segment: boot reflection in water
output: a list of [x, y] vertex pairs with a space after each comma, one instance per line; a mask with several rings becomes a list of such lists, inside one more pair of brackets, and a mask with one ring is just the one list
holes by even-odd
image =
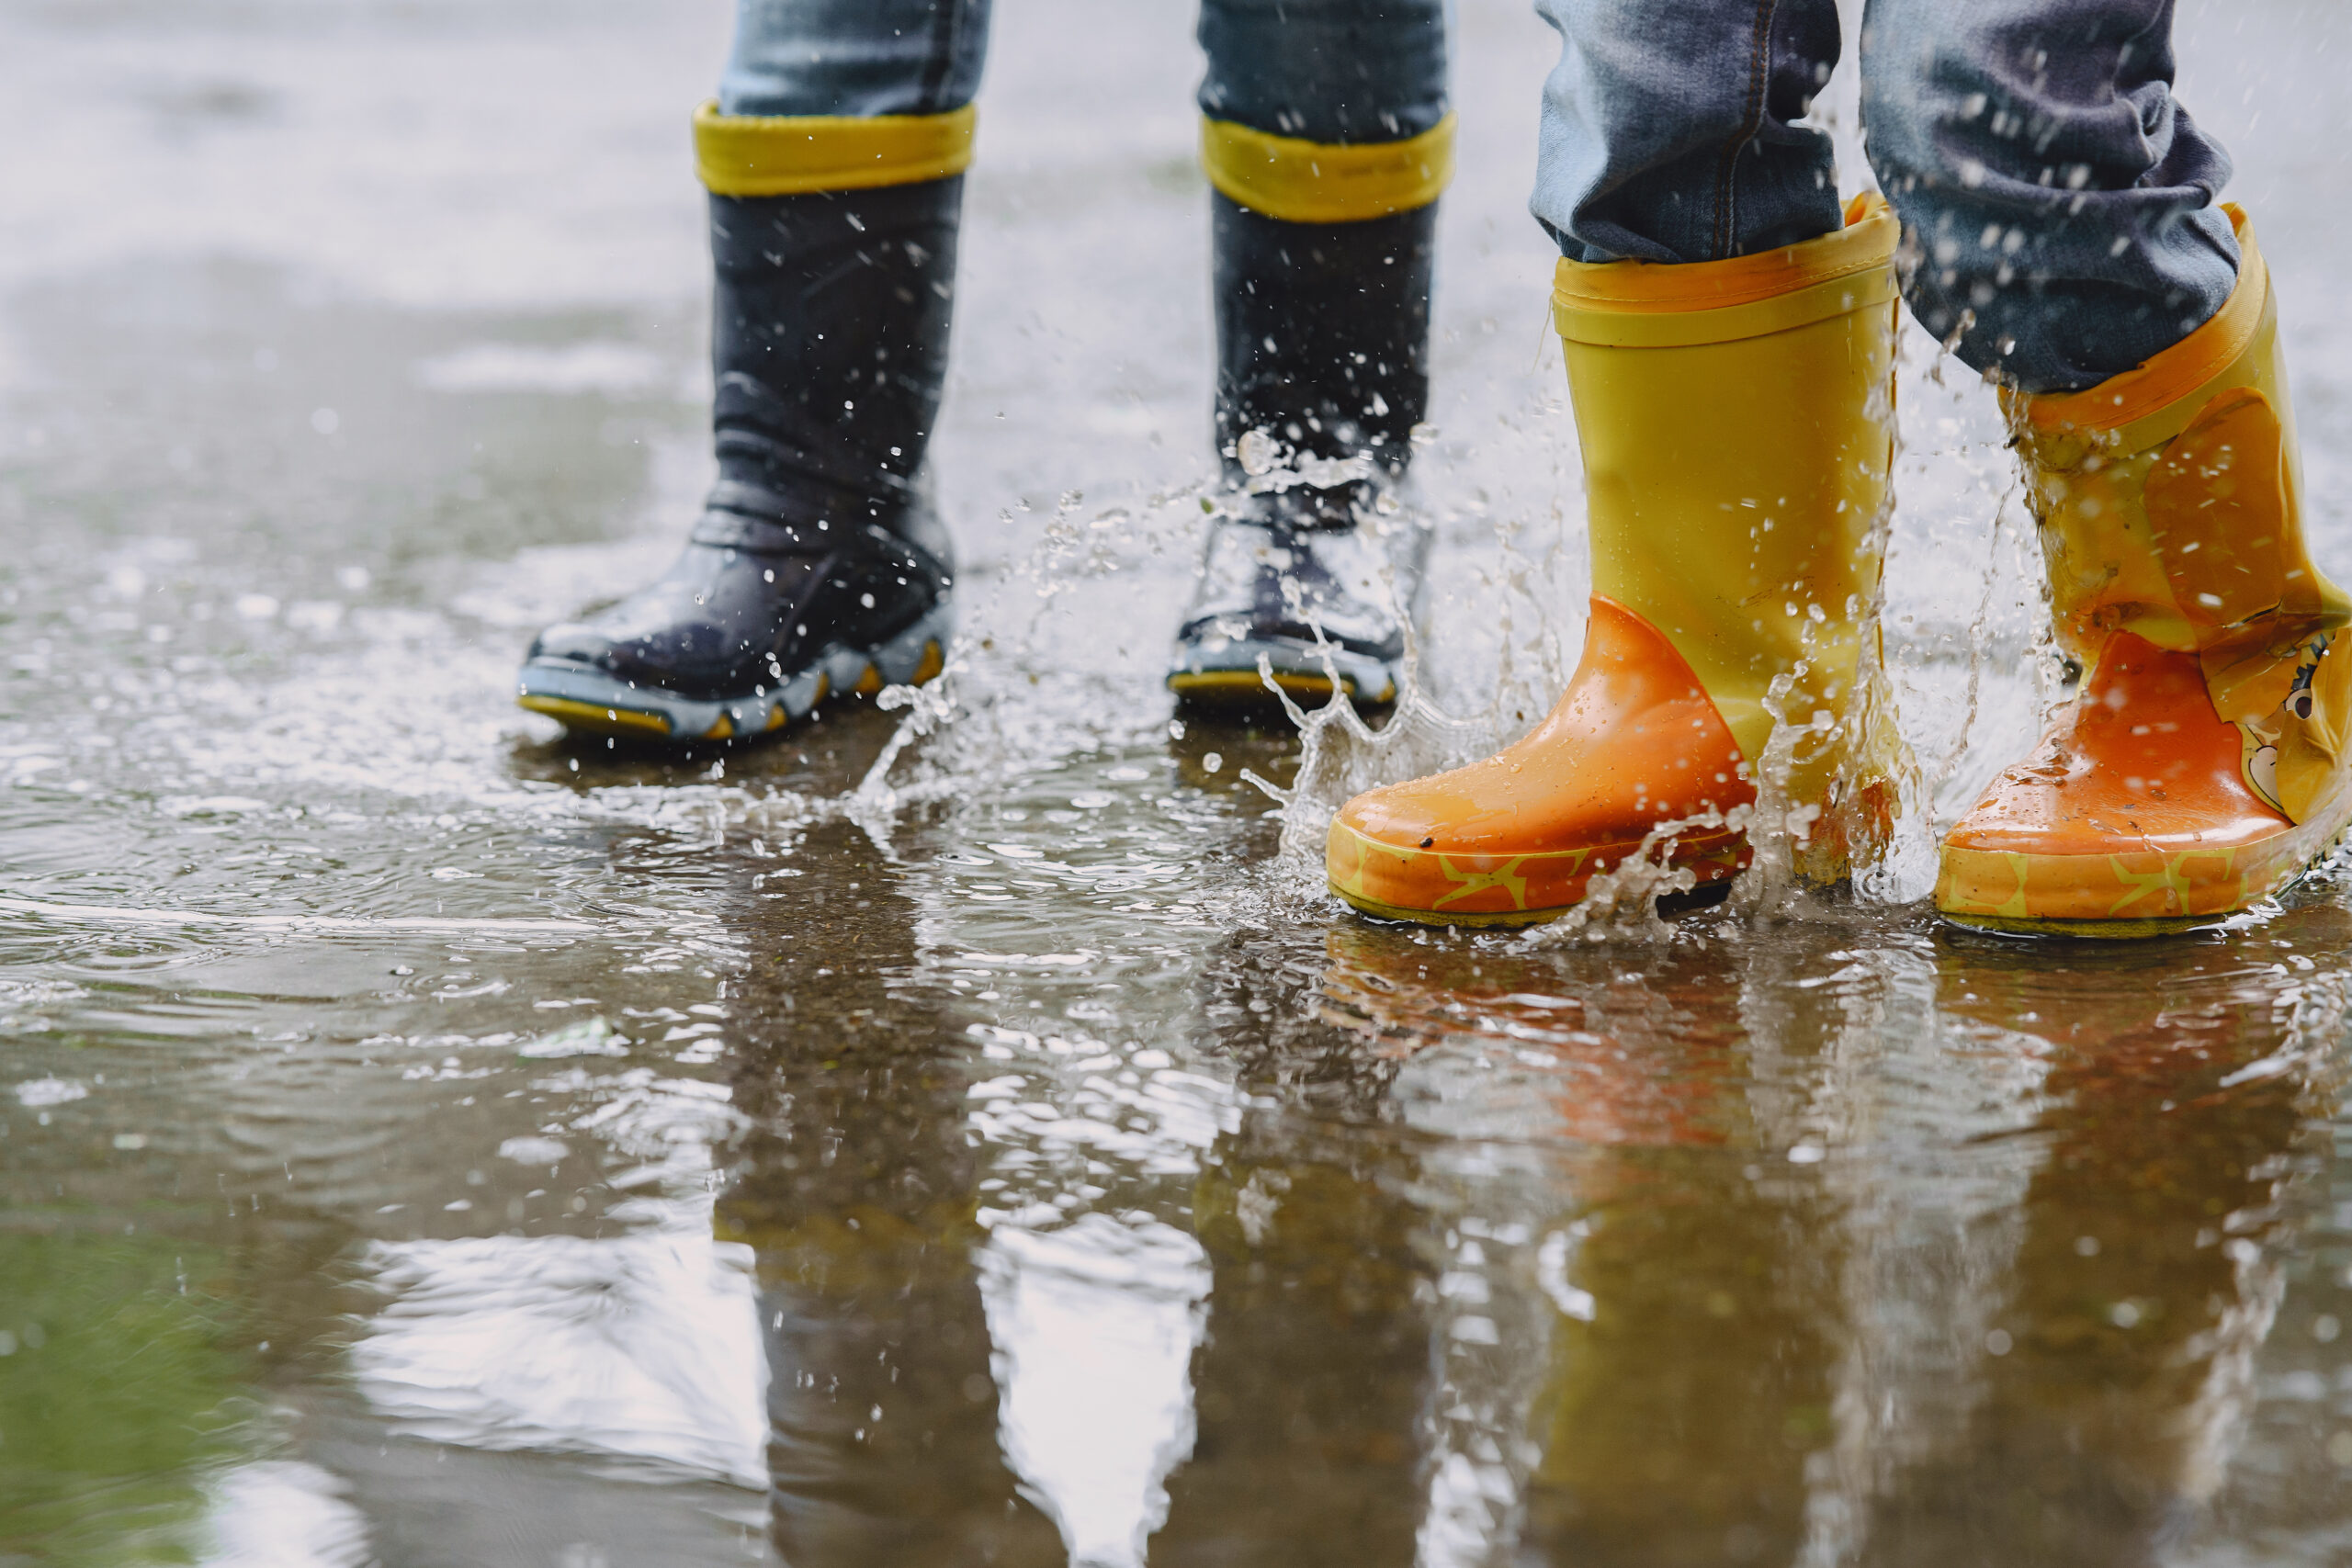
[[1425, 1402], [1430, 1325], [1416, 1292], [1427, 1289], [1426, 1270], [1413, 1246], [1415, 1210], [1404, 1193], [1404, 1170], [1387, 1167], [1378, 1149], [1302, 1149], [1296, 1129], [1271, 1117], [1220, 1138], [1194, 1190], [1194, 1228], [1213, 1268], [1206, 1335], [1193, 1364], [1197, 1428], [1193, 1456], [1169, 1478], [1170, 1516], [1151, 1542], [1150, 1562], [1160, 1568], [1348, 1568], [1366, 1562], [1410, 1562], [1423, 1506], [1419, 1422]]
[[[1965, 1427], [1931, 1459], [1891, 1479], [1871, 1523], [1871, 1563], [1986, 1562], [2095, 1568], [2155, 1562], [2216, 1490], [2251, 1399], [2255, 1358], [2271, 1326], [2283, 1282], [2260, 1224], [2283, 1197], [2309, 1087], [2301, 1072], [2244, 1074], [2249, 1066], [2293, 1045], [2291, 1013], [2230, 948], [2206, 948], [2187, 966], [2177, 954], [2079, 958], [2055, 970], [2042, 957], [1973, 945], [1938, 956], [1938, 1006], [2050, 1053], [2036, 1135], [2045, 1150], [2023, 1199], [2012, 1282], [1975, 1370], [1982, 1397]], [[2333, 907], [2292, 911], [2274, 928], [2305, 952], [2342, 953], [2352, 942], [2352, 922]]]
[[1736, 876], [1760, 842], [1787, 843], [1800, 876], [1835, 882], [1883, 837], [1906, 770], [1879, 673], [1879, 583], [1892, 446], [1896, 216], [1908, 241], [1901, 279], [1913, 312], [1963, 361], [2003, 385], [2049, 562], [2059, 636], [2083, 675], [2034, 759], [2004, 775], [1944, 844], [1936, 902], [1953, 919], [1995, 929], [2112, 937], [2155, 934], [2245, 908], [2301, 872], [2352, 818], [2346, 746], [2352, 661], [2328, 656], [2352, 606], [2309, 560], [2300, 514], [2300, 473], [2268, 275], [2243, 213], [2213, 205], [2229, 162], [2171, 100], [2170, 6], [2149, 0], [1876, 0], [1864, 24], [1863, 107], [1872, 165], [1894, 208], [1864, 196], [1838, 213], [1827, 134], [1799, 123], [1839, 52], [1832, 0], [1652, 7], [1623, 0], [1538, 0], [1567, 46], [1549, 85], [1534, 209], [1563, 247], [1553, 293], [1586, 469], [1593, 589], [1583, 660], [1550, 716], [1494, 759], [1356, 797], [1329, 828], [1329, 886], [1366, 913], [1440, 924], [1522, 923], [1556, 918], [1584, 898], [1594, 876], [1639, 856], [1707, 885]]
[[735, 1100], [754, 1130], [741, 1147], [717, 1206], [718, 1235], [754, 1248], [768, 1366], [773, 1532], [784, 1559], [797, 1568], [1057, 1568], [1068, 1558], [1054, 1525], [1020, 1494], [999, 1445], [999, 1400], [978, 1278], [976, 1156], [965, 1142], [967, 1072], [943, 1057], [935, 1009], [893, 997], [890, 980], [912, 967], [915, 906], [891, 891], [892, 870], [854, 828], [815, 831], [797, 852], [808, 875], [794, 887], [831, 894], [823, 914], [856, 963], [829, 974], [803, 940], [808, 901], [752, 907], [775, 911], [773, 932], [747, 931], [755, 954], [736, 1015], [744, 1020]]
[[[733, 740], [786, 728], [828, 698], [937, 676], [954, 629], [954, 550], [933, 504], [924, 463], [944, 387], [965, 172], [971, 160], [989, 0], [739, 0], [738, 31], [718, 98], [694, 118], [698, 170], [710, 194], [717, 483], [670, 570], [619, 604], [542, 632], [522, 666], [517, 700], [577, 732], [658, 744]], [[1453, 169], [1442, 0], [1344, 0], [1287, 10], [1242, 0], [1204, 0], [1203, 161], [1211, 182], [1218, 363], [1215, 426], [1229, 494], [1209, 528], [1199, 582], [1182, 617], [1167, 684], [1186, 703], [1263, 705], [1261, 660], [1293, 697], [1393, 701], [1428, 529], [1398, 499], [1428, 397], [1429, 304], [1437, 198]]]
[[[2233, 949], [2079, 955], [2065, 965], [1963, 937], [1934, 954], [1933, 1014], [1966, 1029], [1958, 1042], [1991, 1071], [1952, 1083], [1968, 1104], [1913, 1107], [1929, 1127], [1982, 1114], [1984, 1089], [2004, 1083], [2018, 1109], [1990, 1166], [1984, 1138], [1957, 1129], [1931, 1160], [1930, 1193], [1977, 1187], [1958, 1235], [1836, 1180], [1833, 1164], [1787, 1157], [1820, 1114], [1872, 1115], [1854, 1100], [1886, 1089], [1838, 1082], [1838, 1056], [1864, 1056], [1873, 1079], [1921, 1066], [1887, 1059], [1880, 1019], [1843, 1051], [1844, 1011], [1865, 998], [1791, 987], [1804, 956], [1750, 949], [1731, 986], [1720, 960], [1669, 964], [1641, 988], [1563, 985], [1565, 958], [1430, 950], [1375, 931], [1331, 934], [1323, 1010], [1402, 1068], [1398, 1096], [1430, 1056], [1486, 1050], [1480, 1070], [1444, 1078], [1448, 1117], [1476, 1117], [1482, 1098], [1517, 1134], [1566, 1143], [1559, 1180], [1574, 1201], [1535, 1267], [1556, 1310], [1524, 1434], [1535, 1451], [1520, 1478], [1521, 1562], [1595, 1566], [1834, 1560], [1914, 1567], [2148, 1563], [2221, 1484], [2282, 1284], [2259, 1221], [2284, 1199], [2308, 1074], [2245, 1070], [2296, 1045], [2283, 988]], [[2352, 948], [2352, 919], [2324, 905], [2284, 914], [2277, 931], [2311, 954]], [[1508, 1071], [1534, 1044], [1553, 1065]]]
[[[1556, 961], [1484, 950], [1436, 951], [1376, 931], [1332, 932], [1321, 987], [1327, 1016], [1351, 1026], [1409, 1076], [1439, 1074], [1438, 1059], [1470, 1055], [1476, 1065], [1435, 1078], [1427, 1097], [1476, 1127], [1481, 1100], [1501, 1126], [1556, 1153], [1547, 1240], [1519, 1266], [1546, 1280], [1536, 1357], [1519, 1369], [1525, 1430], [1490, 1433], [1497, 1451], [1532, 1449], [1518, 1472], [1520, 1562], [1605, 1568], [1798, 1561], [1814, 1474], [1831, 1447], [1834, 1385], [1852, 1329], [1839, 1284], [1845, 1235], [1818, 1168], [1788, 1165], [1792, 1119], [1753, 1089], [1759, 1077], [1805, 1077], [1818, 1064], [1768, 1064], [1719, 961], [1668, 962], [1637, 987], [1566, 984]], [[1805, 1016], [1779, 1020], [1783, 1041], [1835, 1042], [1842, 1001], [1827, 992], [1792, 992]], [[1491, 1258], [1487, 1289], [1509, 1289], [1514, 1270]], [[1802, 960], [1757, 954], [1755, 962], [1776, 973]], [[1787, 1175], [1760, 1182], [1752, 1174], [1760, 1158]], [[1526, 1066], [1531, 1048], [1551, 1065]]]
[[1431, 1319], [1427, 1216], [1412, 1195], [1423, 1174], [1409, 1146], [1362, 1131], [1382, 1116], [1388, 1066], [1363, 1059], [1351, 1040], [1292, 1007], [1296, 977], [1256, 932], [1227, 939], [1198, 981], [1202, 1051], [1227, 1063], [1250, 1096], [1238, 1125], [1216, 1138], [1193, 1189], [1193, 1228], [1213, 1269], [1205, 1333], [1192, 1364], [1197, 1428], [1192, 1457], [1169, 1477], [1170, 1513], [1148, 1548], [1152, 1568], [1340, 1568], [1413, 1562], [1425, 1508]]

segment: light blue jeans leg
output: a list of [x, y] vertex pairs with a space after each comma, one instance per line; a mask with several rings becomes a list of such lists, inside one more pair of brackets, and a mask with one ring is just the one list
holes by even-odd
[[2230, 222], [2214, 203], [2232, 169], [2227, 154], [2173, 97], [2172, 0], [1873, 0], [1865, 18], [1862, 55], [1864, 118], [1871, 165], [1905, 223], [1914, 254], [1905, 292], [1916, 316], [1966, 363], [2034, 392], [2078, 389], [2144, 362], [2210, 319], [2233, 288], [2239, 254]]
[[739, 0], [735, 40], [720, 81], [720, 112], [746, 116], [835, 116], [928, 115], [959, 108], [972, 100], [979, 84], [989, 18], [989, 0]]

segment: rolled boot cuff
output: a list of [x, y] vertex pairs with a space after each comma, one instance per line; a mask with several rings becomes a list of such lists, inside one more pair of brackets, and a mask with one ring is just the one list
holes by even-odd
[[2128, 630], [2159, 649], [2198, 655], [2216, 713], [2230, 722], [2259, 723], [2288, 698], [2310, 647], [2352, 624], [2352, 602], [2311, 559], [2301, 512], [2302, 482], [2269, 276], [2249, 221], [2231, 207], [2242, 256], [2236, 288], [2219, 311], [2189, 336], [2139, 367], [2077, 393], [2006, 399], [2041, 531], [2058, 632], [2076, 658], [2091, 661], [2112, 632]]
[[756, 117], [722, 115], [713, 101], [696, 108], [694, 124], [698, 175], [714, 195], [739, 197], [789, 196], [921, 183], [959, 175], [971, 163], [977, 110], [972, 105], [937, 115], [854, 117]]
[[1894, 299], [1898, 288], [1892, 263], [1901, 227], [1883, 197], [1865, 192], [1849, 204], [1845, 228], [1804, 243], [1718, 262], [1678, 265], [1629, 261], [1591, 264], [1562, 259], [1555, 267], [1553, 307], [1555, 328], [1568, 342], [1611, 347], [1670, 347], [1736, 341], [1782, 332]]
[[1455, 120], [1450, 113], [1429, 131], [1403, 141], [1363, 143], [1321, 143], [1263, 132], [1230, 120], [1203, 119], [1202, 162], [1212, 186], [1234, 202], [1261, 215], [1291, 222], [1326, 224], [1363, 221], [1426, 207], [1436, 200], [1453, 176]]
[[2078, 392], [2040, 395], [2007, 392], [2003, 398], [2010, 417], [2036, 442], [2069, 433], [2085, 433], [2133, 451], [2165, 442], [2184, 429], [2202, 405], [2194, 395], [2253, 382], [2256, 340], [2275, 331], [2276, 306], [2265, 261], [2245, 211], [2234, 203], [2222, 205], [2241, 247], [2237, 284], [2219, 310], [2188, 336], [2144, 363]]

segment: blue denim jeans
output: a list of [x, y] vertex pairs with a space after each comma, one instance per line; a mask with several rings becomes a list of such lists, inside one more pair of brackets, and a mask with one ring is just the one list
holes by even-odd
[[[1906, 299], [1921, 322], [1974, 368], [1994, 368], [2031, 392], [2082, 389], [2140, 364], [2180, 339], [2217, 310], [2235, 284], [2237, 245], [2214, 197], [2231, 172], [2227, 155], [2173, 99], [2172, 0], [1869, 0], [1860, 54], [1865, 141], [1871, 166], [1906, 228]], [[1572, 259], [1698, 262], [1749, 254], [1826, 233], [1839, 222], [1829, 137], [1801, 122], [1838, 57], [1835, 0], [1535, 0], [1564, 41], [1563, 58], [1546, 85], [1533, 211]]]
[[[1447, 113], [1444, 0], [1203, 0], [1198, 31], [1209, 65], [1197, 99], [1204, 113], [1263, 131], [1323, 142], [1374, 142], [1408, 139], [1431, 130]], [[960, 107], [974, 97], [981, 75], [989, 0], [739, 0], [737, 32], [718, 95], [722, 112], [733, 115], [841, 115], [930, 114]]]
[[[2230, 174], [2227, 154], [2173, 100], [2172, 0], [1870, 0], [1862, 35], [1863, 107], [1869, 156], [1909, 236], [1905, 294], [1922, 323], [1977, 369], [1995, 367], [2030, 391], [2079, 389], [2148, 359], [2210, 317], [2234, 285], [2237, 247], [2214, 197]], [[1835, 0], [1535, 0], [1565, 44], [1545, 90], [1534, 211], [1573, 259], [1697, 262], [1752, 253], [1825, 233], [1839, 222], [1829, 138], [1802, 121], [1840, 51]], [[1426, 132], [1446, 113], [1444, 0], [1204, 0], [1198, 30], [1209, 64], [1198, 98], [1204, 113], [1274, 133], [1333, 142], [1395, 141]], [[985, 49], [989, 0], [743, 0], [719, 98], [730, 115], [926, 114], [962, 107], [977, 92]]]

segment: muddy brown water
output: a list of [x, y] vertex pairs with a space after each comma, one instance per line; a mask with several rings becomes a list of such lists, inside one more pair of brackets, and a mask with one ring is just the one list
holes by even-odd
[[[1924, 835], [2031, 731], [2030, 560], [1983, 400], [1911, 344], [1888, 645], [1928, 782], [1913, 840], [1866, 892], [1550, 946], [1362, 922], [1302, 886], [1266, 795], [1297, 761], [1286, 730], [1170, 723], [1156, 676], [1207, 476], [1204, 242], [1182, 7], [1002, 4], [939, 468], [967, 549], [970, 633], [953, 715], [875, 774], [904, 714], [848, 705], [773, 746], [671, 762], [571, 742], [507, 705], [511, 665], [534, 626], [657, 567], [704, 478], [698, 215], [679, 130], [724, 39], [723, 6], [0, 7], [0, 129], [52, 152], [0, 175], [0, 1563], [317, 1565], [1035, 1564], [2332, 1563], [2352, 1551], [2352, 1169], [2343, 1150], [2352, 871], [2337, 865], [2232, 930], [2133, 946], [2018, 945], [1940, 927], [1918, 902]], [[1463, 6], [1464, 175], [1446, 200], [1427, 510], [1441, 533], [1425, 673], [1456, 713], [1490, 697], [1501, 649], [1530, 690], [1576, 632], [1574, 451], [1543, 336], [1544, 243], [1521, 212], [1546, 34], [1514, 5]], [[2321, 553], [2345, 559], [2352, 322], [2331, 291], [2345, 181], [2336, 14], [2282, 3], [2187, 13], [2182, 91], [2232, 141], [2295, 316], [2297, 387]]]

